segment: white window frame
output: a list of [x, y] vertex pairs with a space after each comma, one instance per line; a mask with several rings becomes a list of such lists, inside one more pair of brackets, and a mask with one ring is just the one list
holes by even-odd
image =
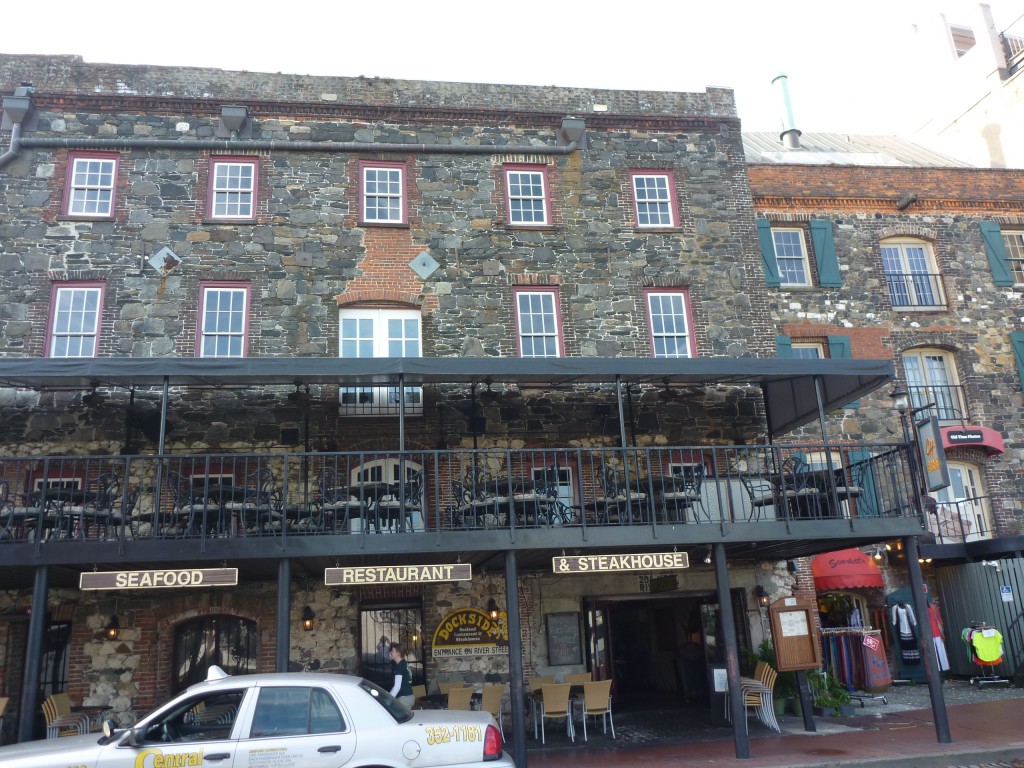
[[937, 265], [931, 244], [923, 240], [908, 238], [892, 238], [880, 242], [880, 251], [890, 299], [893, 308], [906, 311], [931, 310], [945, 307], [946, 303]]
[[1024, 284], [1024, 231], [1003, 230], [1002, 233], [1008, 264], [1014, 277], [1015, 284], [1019, 285]]
[[70, 217], [95, 218], [109, 218], [113, 216], [116, 190], [118, 167], [118, 157], [85, 155], [72, 157], [72, 165], [68, 179], [68, 193], [66, 215]]
[[[422, 317], [420, 311], [412, 309], [359, 307], [341, 309], [339, 313], [339, 358], [422, 357]], [[342, 387], [339, 392], [341, 416], [356, 416], [398, 415], [400, 411], [399, 387]], [[405, 415], [423, 415], [423, 387], [407, 386], [405, 390]], [[410, 320], [415, 322], [415, 333], [408, 334]]]
[[550, 222], [547, 181], [547, 170], [543, 167], [530, 167], [515, 166], [505, 168], [506, 191], [509, 223], [516, 226], [547, 226]]
[[632, 174], [634, 208], [637, 228], [658, 228], [675, 227], [674, 193], [671, 174], [666, 173], [638, 172]]
[[962, 400], [962, 393], [958, 379], [956, 361], [953, 355], [942, 350], [927, 348], [915, 348], [904, 351], [901, 357], [907, 389], [909, 393], [912, 408], [919, 408], [934, 403], [933, 412], [937, 414], [940, 421], [951, 422], [960, 422], [966, 417], [966, 413], [960, 413], [966, 407]]
[[[252, 220], [255, 216], [257, 184], [257, 164], [255, 160], [226, 159], [212, 158], [210, 164], [210, 207], [209, 214], [211, 219], [238, 220]], [[240, 172], [244, 169], [248, 169], [248, 179]]]
[[[655, 358], [689, 358], [694, 356], [693, 335], [691, 330], [689, 296], [685, 291], [652, 291], [647, 292], [646, 302], [652, 353]], [[671, 304], [670, 311], [664, 311], [663, 305], [668, 300]]]
[[[404, 224], [406, 219], [405, 182], [405, 169], [403, 165], [387, 164], [364, 164], [361, 169], [361, 195], [360, 206], [362, 222], [370, 224]], [[370, 199], [384, 202], [383, 208], [380, 204], [369, 206]], [[377, 178], [380, 174], [386, 178]], [[379, 215], [383, 209], [385, 215]]]
[[825, 359], [829, 356], [825, 353], [824, 345], [818, 342], [795, 342], [791, 342], [792, 358], [797, 359]]
[[937, 504], [935, 514], [929, 514], [929, 526], [936, 536], [941, 536], [939, 543], [966, 542], [995, 538], [994, 523], [987, 493], [984, 487], [981, 470], [976, 466], [964, 462], [948, 461], [947, 465], [950, 477], [950, 486], [931, 493]]
[[772, 236], [781, 287], [807, 287], [811, 285], [811, 272], [804, 229], [798, 228], [772, 227]]
[[[48, 345], [50, 358], [88, 358], [95, 357], [97, 353], [102, 313], [103, 293], [102, 288], [95, 286], [73, 285], [75, 286], [56, 286], [53, 294]], [[58, 340], [64, 346], [63, 350], [58, 350]], [[75, 355], [68, 351], [71, 346], [75, 347]]]
[[[197, 357], [206, 358], [244, 358], [247, 354], [248, 318], [249, 310], [249, 291], [247, 287], [234, 285], [203, 285], [201, 289], [201, 303], [197, 327]], [[219, 300], [215, 313], [210, 308], [210, 298], [214, 294], [230, 296], [231, 300], [228, 309], [221, 309]], [[228, 346], [226, 353], [221, 353], [221, 345], [226, 342]], [[237, 327], [234, 322], [235, 318], [241, 319], [241, 328]], [[241, 296], [241, 307], [236, 307], [235, 300]], [[227, 319], [227, 328], [223, 327], [221, 322]]]
[[[538, 289], [536, 290], [516, 290], [515, 301], [517, 336], [520, 357], [562, 357], [561, 323], [558, 291], [554, 289]], [[537, 354], [536, 349], [538, 341], [543, 349], [543, 353]], [[553, 351], [549, 348], [552, 342], [554, 346]]]

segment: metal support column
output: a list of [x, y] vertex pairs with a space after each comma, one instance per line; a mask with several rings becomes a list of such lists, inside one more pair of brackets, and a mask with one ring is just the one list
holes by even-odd
[[25, 664], [23, 674], [17, 736], [18, 743], [34, 739], [33, 733], [35, 714], [40, 705], [38, 698], [40, 678], [40, 667], [47, 621], [48, 566], [38, 566], [35, 572], [31, 613], [26, 647]]
[[276, 632], [275, 665], [275, 672], [289, 672], [290, 632], [290, 560], [282, 557], [279, 562], [277, 589]]
[[512, 742], [512, 752], [517, 768], [527, 768], [524, 674], [520, 611], [519, 604], [518, 575], [516, 552], [510, 548], [505, 554], [506, 611], [509, 640], [509, 663]]
[[927, 604], [923, 586], [923, 576], [919, 561], [918, 536], [908, 536], [903, 538], [903, 546], [906, 556], [914, 612], [917, 618], [918, 634], [933, 713], [938, 743], [953, 743], [942, 689], [942, 681], [931, 635]]
[[749, 736], [745, 724], [746, 712], [740, 685], [740, 677], [735, 619], [733, 614], [726, 558], [725, 545], [720, 542], [713, 544], [713, 554], [717, 593], [722, 630], [725, 640], [726, 669], [728, 684], [728, 701], [734, 732], [735, 753], [737, 758], [746, 759], [750, 758], [749, 745]]

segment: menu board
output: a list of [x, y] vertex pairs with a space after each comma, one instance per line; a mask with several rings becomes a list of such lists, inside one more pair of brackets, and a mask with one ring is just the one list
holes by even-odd
[[546, 614], [548, 661], [549, 666], [573, 665], [582, 663], [582, 652], [580, 626], [580, 614], [576, 612]]

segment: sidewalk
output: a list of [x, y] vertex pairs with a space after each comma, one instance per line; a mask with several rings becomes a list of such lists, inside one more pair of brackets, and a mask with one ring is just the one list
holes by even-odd
[[953, 744], [938, 744], [931, 709], [920, 709], [880, 714], [865, 714], [842, 719], [816, 718], [818, 733], [805, 733], [801, 719], [790, 717], [779, 720], [784, 732], [780, 735], [751, 724], [750, 759], [737, 760], [731, 729], [718, 729], [721, 735], [711, 740], [619, 747], [609, 738], [592, 736], [589, 743], [528, 750], [528, 768], [562, 768], [570, 763], [583, 768], [664, 768], [671, 766], [728, 766], [811, 768], [839, 768], [843, 766], [876, 766], [890, 768], [942, 768], [990, 763], [1024, 763], [1024, 703], [1019, 699], [995, 700], [947, 706]]

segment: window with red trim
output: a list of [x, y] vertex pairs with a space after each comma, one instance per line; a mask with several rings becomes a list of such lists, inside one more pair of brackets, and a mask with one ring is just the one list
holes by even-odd
[[509, 165], [504, 167], [508, 221], [510, 225], [525, 226], [550, 225], [550, 217], [547, 174], [547, 166], [537, 165]]
[[258, 164], [256, 158], [244, 157], [210, 157], [210, 163], [207, 214], [210, 219], [240, 221], [253, 221], [256, 216], [258, 173]]
[[360, 165], [361, 188], [360, 211], [360, 222], [366, 224], [383, 224], [400, 225], [407, 223], [407, 201], [405, 191], [405, 183], [406, 169], [403, 163], [373, 163], [365, 162]]
[[202, 285], [196, 350], [198, 357], [245, 357], [247, 352], [247, 340], [249, 289], [246, 285], [210, 283]]
[[633, 191], [634, 209], [637, 226], [642, 228], [667, 227], [676, 227], [675, 189], [672, 174], [664, 171], [634, 171], [631, 175]]
[[516, 289], [515, 299], [518, 340], [521, 357], [562, 357], [561, 329], [558, 292], [556, 288]]
[[113, 218], [115, 208], [119, 154], [109, 152], [75, 152], [69, 154], [63, 208], [63, 214], [70, 217], [93, 219]]
[[66, 283], [54, 285], [51, 297], [51, 306], [48, 328], [47, 344], [49, 357], [95, 357], [97, 353], [103, 300], [103, 285], [98, 283]]
[[648, 317], [654, 356], [667, 358], [686, 357], [694, 357], [693, 341], [691, 327], [688, 291], [648, 291], [647, 296]]

